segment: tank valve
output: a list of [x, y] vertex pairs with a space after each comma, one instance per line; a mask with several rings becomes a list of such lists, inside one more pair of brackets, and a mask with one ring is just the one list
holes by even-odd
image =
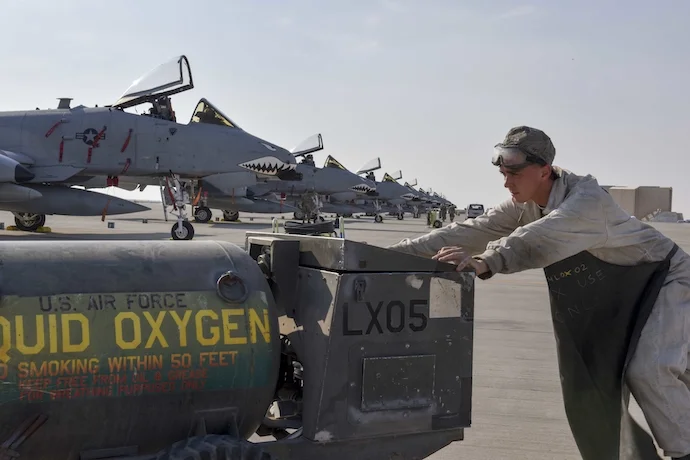
[[228, 302], [233, 303], [242, 303], [248, 298], [248, 291], [244, 282], [241, 277], [232, 271], [228, 271], [219, 277], [217, 284], [217, 292], [219, 296]]

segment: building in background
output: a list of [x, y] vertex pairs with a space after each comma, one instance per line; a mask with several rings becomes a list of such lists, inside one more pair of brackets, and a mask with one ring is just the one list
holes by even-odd
[[616, 203], [623, 209], [631, 215], [639, 219], [643, 218], [658, 211], [665, 212], [672, 212], [672, 187], [646, 186], [635, 187], [615, 186], [602, 186], [609, 192]]

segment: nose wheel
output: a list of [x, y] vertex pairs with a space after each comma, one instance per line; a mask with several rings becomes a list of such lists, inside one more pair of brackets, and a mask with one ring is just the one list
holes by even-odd
[[[187, 219], [186, 204], [189, 200], [189, 195], [181, 182], [179, 175], [170, 173], [170, 176], [165, 178], [164, 195], [164, 199], [175, 209], [169, 213], [177, 218], [177, 222], [171, 227], [171, 237], [175, 240], [191, 240], [194, 236], [194, 229], [192, 225]], [[167, 191], [167, 197], [165, 194]]]
[[194, 236], [194, 229], [192, 225], [189, 221], [181, 221], [173, 225], [171, 231], [171, 235], [174, 240], [191, 240]]

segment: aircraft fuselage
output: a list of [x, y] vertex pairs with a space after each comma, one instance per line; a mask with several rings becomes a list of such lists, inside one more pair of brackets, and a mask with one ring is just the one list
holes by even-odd
[[[288, 151], [237, 128], [201, 123], [182, 124], [154, 117], [129, 113], [111, 107], [93, 108], [76, 107], [72, 109], [13, 112], [0, 113], [0, 149], [26, 155], [32, 159], [31, 171], [37, 176], [29, 182], [60, 182], [77, 173], [86, 175], [133, 176], [139, 175], [158, 176], [173, 173], [185, 178], [195, 178], [218, 173], [253, 171], [262, 174], [261, 168], [271, 170], [271, 158], [294, 165], [294, 160]], [[255, 162], [245, 167], [239, 165], [245, 162]], [[261, 158], [268, 158], [261, 166]]]

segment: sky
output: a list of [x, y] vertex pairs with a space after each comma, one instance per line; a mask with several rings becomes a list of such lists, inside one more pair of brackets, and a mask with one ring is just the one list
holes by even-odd
[[[473, 202], [491, 206], [510, 197], [496, 168], [490, 164], [492, 149], [513, 126], [526, 125], [545, 130], [557, 148], [555, 164], [578, 174], [593, 174], [602, 185], [634, 186], [655, 185], [673, 188], [673, 210], [690, 216], [690, 182], [685, 174], [688, 157], [686, 135], [690, 135], [690, 41], [690, 1], [577, 1], [347, 0], [244, 0], [201, 0], [194, 2], [173, 0], [59, 1], [0, 0], [1, 110], [28, 110], [57, 107], [57, 97], [73, 97], [72, 105], [100, 106], [114, 103], [137, 77], [182, 53], [189, 59], [196, 87], [172, 98], [178, 120], [187, 123], [198, 100], [204, 96], [246, 131], [289, 149], [316, 133], [322, 133], [325, 150], [314, 154], [318, 165], [330, 154], [353, 171], [378, 156], [383, 166], [376, 178], [401, 169], [404, 181], [417, 180], [419, 188], [432, 188], [461, 207]], [[108, 191], [119, 196], [152, 199], [160, 198], [158, 188], [140, 193]]]

